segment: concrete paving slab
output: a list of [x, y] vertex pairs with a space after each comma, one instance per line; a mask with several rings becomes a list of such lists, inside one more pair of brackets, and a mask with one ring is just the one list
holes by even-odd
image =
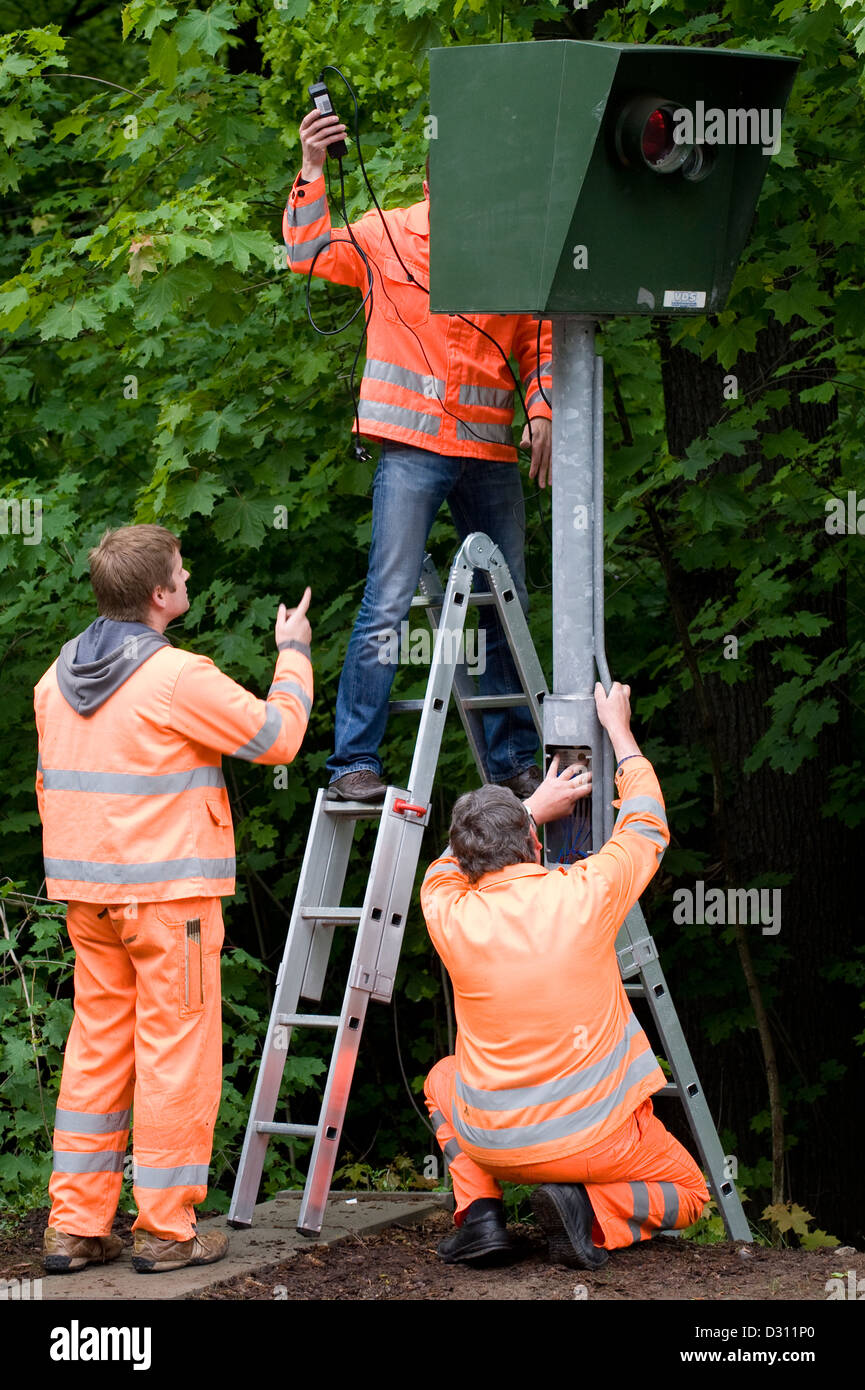
[[59, 1301], [98, 1300], [178, 1300], [240, 1274], [248, 1274], [289, 1259], [294, 1253], [381, 1230], [390, 1224], [417, 1222], [451, 1204], [449, 1193], [389, 1193], [331, 1192], [320, 1237], [316, 1240], [300, 1235], [296, 1228], [302, 1192], [282, 1192], [273, 1200], [257, 1204], [252, 1227], [244, 1230], [230, 1229], [224, 1216], [202, 1223], [202, 1230], [224, 1230], [231, 1241], [228, 1255], [216, 1264], [151, 1275], [138, 1274], [131, 1265], [131, 1246], [114, 1262], [105, 1266], [90, 1266], [74, 1275], [42, 1276], [42, 1299]]

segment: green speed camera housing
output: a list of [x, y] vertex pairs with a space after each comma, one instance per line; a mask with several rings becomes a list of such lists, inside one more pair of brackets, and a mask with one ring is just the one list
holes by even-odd
[[430, 307], [435, 312], [635, 314], [696, 314], [722, 309], [751, 223], [770, 156], [777, 150], [783, 113], [799, 59], [728, 50], [563, 40], [435, 49], [430, 52]]

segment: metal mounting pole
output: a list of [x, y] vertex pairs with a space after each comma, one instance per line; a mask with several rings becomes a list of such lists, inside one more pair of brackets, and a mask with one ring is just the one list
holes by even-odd
[[[544, 746], [547, 765], [558, 750], [563, 758], [584, 760], [592, 769], [596, 792], [592, 797], [592, 849], [599, 849], [604, 839], [604, 735], [597, 718], [594, 699], [596, 599], [599, 566], [603, 580], [602, 529], [603, 519], [601, 502], [601, 542], [598, 556], [595, 489], [598, 457], [603, 468], [602, 442], [603, 416], [598, 407], [599, 360], [595, 355], [595, 320], [584, 315], [553, 318], [552, 490], [553, 543], [553, 690], [544, 703]], [[569, 822], [558, 822], [547, 830], [547, 861], [555, 863], [561, 856], [564, 837], [570, 835]]]

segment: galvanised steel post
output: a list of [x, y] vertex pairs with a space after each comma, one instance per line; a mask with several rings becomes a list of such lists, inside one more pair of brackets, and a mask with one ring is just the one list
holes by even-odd
[[[553, 690], [544, 703], [545, 766], [557, 750], [563, 750], [560, 765], [566, 756], [586, 758], [593, 770], [592, 823], [591, 848], [597, 850], [604, 841], [603, 734], [595, 709], [595, 584], [597, 580], [595, 508], [595, 458], [601, 442], [595, 436], [603, 427], [596, 399], [595, 319], [587, 316], [553, 316], [552, 475], [553, 573]], [[571, 831], [569, 821], [550, 829], [547, 839], [547, 862], [558, 862]]]

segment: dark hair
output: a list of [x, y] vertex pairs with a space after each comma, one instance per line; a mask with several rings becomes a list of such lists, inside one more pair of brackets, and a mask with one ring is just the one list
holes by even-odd
[[514, 792], [503, 786], [488, 784], [459, 797], [453, 808], [449, 838], [452, 852], [470, 883], [475, 884], [482, 875], [517, 863], [536, 862], [529, 814]]
[[144, 621], [149, 611], [153, 591], [159, 586], [173, 592], [172, 572], [180, 549], [178, 538], [166, 528], [152, 524], [141, 524], [106, 531], [98, 545], [89, 554], [90, 577], [100, 615], [118, 621]]

